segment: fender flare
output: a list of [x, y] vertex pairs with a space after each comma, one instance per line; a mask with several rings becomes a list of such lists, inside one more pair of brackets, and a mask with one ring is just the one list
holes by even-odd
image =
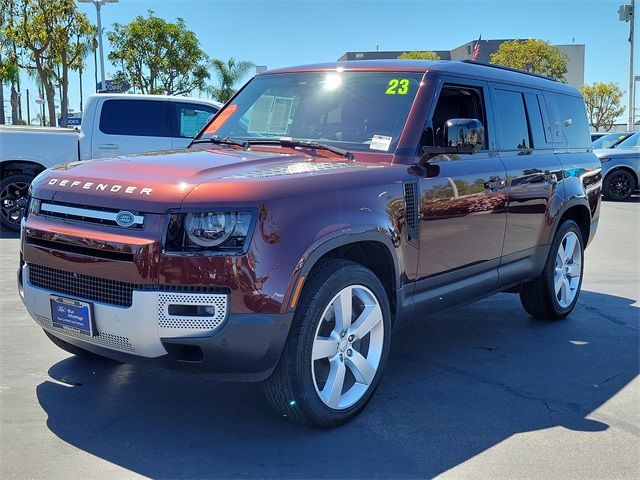
[[365, 230], [358, 232], [334, 235], [330, 235], [317, 240], [308, 248], [300, 259], [297, 265], [296, 272], [293, 277], [287, 298], [287, 311], [291, 311], [290, 304], [294, 289], [301, 277], [307, 277], [309, 273], [321, 258], [330, 251], [343, 246], [359, 242], [376, 242], [382, 244], [390, 254], [393, 265], [394, 273], [394, 283], [397, 290], [400, 279], [400, 271], [398, 257], [396, 252], [397, 248], [388, 234], [379, 230]]
[[[556, 234], [556, 232], [560, 224], [560, 221], [566, 212], [570, 209], [574, 207], [579, 206], [583, 207], [586, 211], [589, 217], [590, 221], [590, 226], [593, 220], [589, 204], [586, 196], [580, 196], [571, 198], [562, 204], [561, 208], [556, 213], [553, 217], [553, 226], [551, 236], [548, 243], [551, 243]], [[585, 243], [585, 247], [589, 239], [584, 239]]]

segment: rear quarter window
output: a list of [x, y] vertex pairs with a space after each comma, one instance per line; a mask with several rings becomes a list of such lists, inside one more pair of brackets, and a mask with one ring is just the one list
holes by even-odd
[[99, 128], [102, 133], [116, 135], [141, 136], [169, 137], [170, 135], [164, 107], [165, 102], [154, 100], [111, 99], [105, 101], [102, 107]]
[[551, 123], [552, 142], [561, 144], [568, 148], [583, 149], [587, 149], [591, 148], [591, 142], [587, 117], [583, 99], [581, 97], [547, 92], [545, 98]]

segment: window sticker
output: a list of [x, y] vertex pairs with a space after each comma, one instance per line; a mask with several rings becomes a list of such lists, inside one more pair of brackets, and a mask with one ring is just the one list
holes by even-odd
[[237, 109], [237, 105], [233, 104], [226, 108], [219, 114], [218, 114], [214, 120], [207, 128], [204, 132], [206, 134], [215, 134], [217, 131], [228, 119]]
[[248, 113], [250, 116], [248, 128], [248, 133], [256, 133], [263, 134], [267, 132], [269, 117], [275, 98], [273, 95], [262, 95], [251, 107]]
[[291, 112], [293, 105], [293, 98], [280, 97], [276, 97], [272, 107], [269, 124], [268, 133], [273, 134], [286, 134], [290, 121]]
[[409, 91], [409, 87], [410, 83], [409, 79], [391, 79], [388, 84], [385, 94], [388, 95], [406, 95]]
[[369, 147], [371, 150], [388, 151], [393, 137], [388, 136], [378, 135], [373, 135], [373, 137]]
[[294, 102], [293, 98], [268, 95], [262, 95], [249, 110], [250, 118], [249, 122], [248, 133], [267, 134], [286, 134], [290, 122], [291, 112]]

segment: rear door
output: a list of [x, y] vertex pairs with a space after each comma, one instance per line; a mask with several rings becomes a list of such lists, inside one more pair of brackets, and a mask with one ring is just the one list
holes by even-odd
[[208, 122], [211, 117], [216, 114], [219, 109], [213, 106], [186, 102], [168, 102], [168, 107], [170, 114], [171, 136], [172, 148], [177, 149], [186, 148], [191, 141], [195, 136]]
[[166, 102], [162, 100], [142, 99], [128, 99], [124, 95], [122, 99], [105, 99], [100, 110], [100, 114], [94, 124], [92, 144], [92, 158], [102, 158], [150, 151], [167, 150], [172, 148], [169, 119]]
[[[562, 198], [556, 194], [556, 188], [562, 179], [562, 167], [554, 152], [551, 135], [545, 135], [545, 125], [549, 125], [543, 92], [530, 89], [498, 85], [492, 85], [493, 108], [496, 115], [500, 157], [507, 170], [507, 225], [504, 243], [502, 265], [508, 265], [521, 260], [535, 259], [538, 254], [545, 256], [539, 247], [547, 243], [551, 203]], [[506, 284], [516, 281], [524, 273], [518, 269], [501, 268], [501, 283]], [[532, 263], [540, 264], [539, 259]]]

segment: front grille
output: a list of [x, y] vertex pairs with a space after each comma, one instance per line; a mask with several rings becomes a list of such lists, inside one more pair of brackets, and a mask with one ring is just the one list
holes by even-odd
[[28, 264], [29, 272], [29, 279], [32, 285], [56, 293], [68, 295], [75, 298], [129, 308], [132, 304], [133, 290], [201, 293], [230, 295], [230, 289], [226, 287], [187, 285], [136, 284], [86, 275], [34, 264]]
[[[117, 209], [102, 207], [97, 207], [49, 201], [42, 201], [39, 206], [37, 213], [43, 215], [82, 222], [127, 228], [142, 229], [144, 224], [144, 215], [137, 212], [122, 211]], [[133, 223], [127, 226], [119, 224], [117, 219], [120, 213], [127, 213], [131, 216]]]
[[35, 286], [58, 293], [64, 294], [83, 299], [129, 308], [132, 304], [132, 292], [137, 285], [129, 283], [75, 273], [34, 264], [29, 264], [29, 280]]

